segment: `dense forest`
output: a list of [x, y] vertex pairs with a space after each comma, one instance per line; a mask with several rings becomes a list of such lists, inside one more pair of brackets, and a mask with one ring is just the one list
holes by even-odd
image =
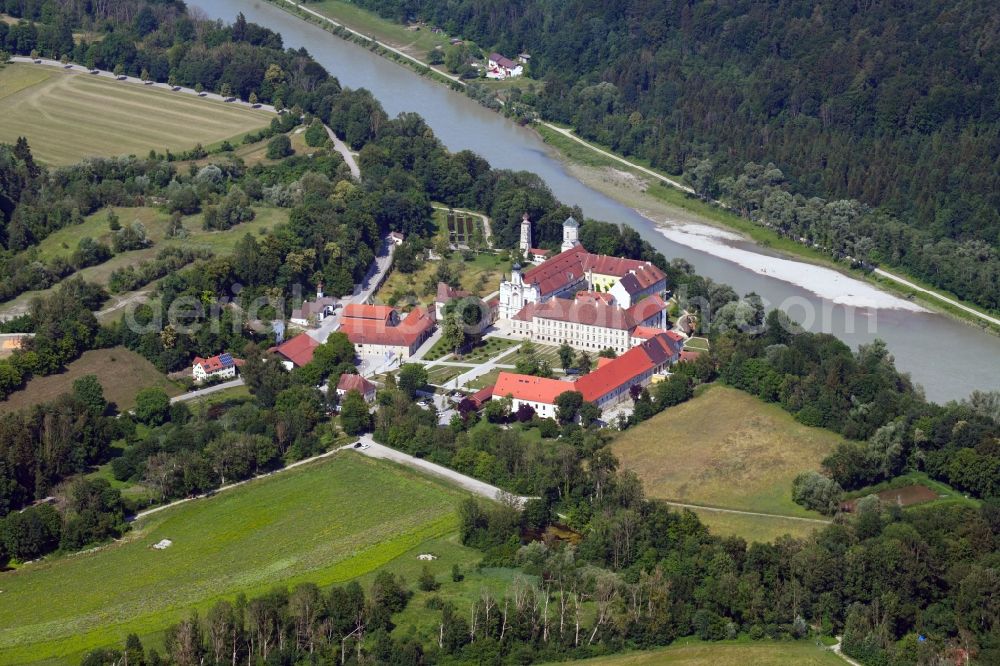
[[[683, 171], [702, 196], [732, 200], [746, 194], [747, 182], [735, 186], [749, 164], [776, 165], [783, 192], [770, 200], [770, 212], [735, 204], [741, 213], [840, 257], [898, 266], [987, 308], [1000, 309], [1000, 255], [1000, 45], [994, 37], [1000, 14], [997, 4], [972, 0], [944, 4], [930, 0], [855, 2], [800, 0], [692, 3], [685, 0], [607, 2], [534, 0], [516, 4], [475, 0], [360, 0], [356, 3], [399, 22], [420, 19], [508, 55], [530, 52], [529, 74], [544, 85], [532, 103], [543, 118], [569, 123], [583, 136], [676, 174]], [[854, 209], [821, 219], [823, 205], [841, 205], [841, 200], [855, 200]]]

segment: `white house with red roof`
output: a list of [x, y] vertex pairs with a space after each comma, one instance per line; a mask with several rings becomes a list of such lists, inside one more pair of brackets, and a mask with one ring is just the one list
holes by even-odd
[[243, 365], [243, 360], [234, 358], [230, 353], [223, 353], [212, 357], [204, 358], [196, 356], [193, 361], [192, 376], [196, 384], [211, 380], [217, 380], [232, 379], [236, 377], [238, 366]]
[[496, 399], [510, 397], [514, 412], [523, 405], [531, 406], [540, 417], [554, 418], [557, 412], [556, 401], [559, 395], [568, 391], [579, 391], [585, 400], [592, 403], [604, 410], [630, 397], [631, 386], [645, 386], [652, 382], [655, 376], [665, 374], [671, 364], [679, 359], [682, 344], [663, 331], [640, 343], [617, 358], [603, 360], [595, 370], [572, 381], [543, 378], [507, 372], [501, 372], [493, 389], [492, 397]]
[[391, 306], [351, 304], [344, 309], [339, 330], [347, 335], [360, 357], [387, 360], [394, 357], [400, 360], [407, 360], [431, 334], [435, 326], [434, 313], [422, 307], [416, 307], [403, 317]]
[[494, 51], [488, 56], [486, 77], [493, 79], [503, 79], [517, 77], [523, 75], [523, 65], [508, 58]]
[[340, 377], [336, 389], [336, 394], [341, 400], [349, 391], [354, 390], [359, 392], [367, 403], [374, 402], [376, 395], [376, 386], [360, 375], [344, 373]]

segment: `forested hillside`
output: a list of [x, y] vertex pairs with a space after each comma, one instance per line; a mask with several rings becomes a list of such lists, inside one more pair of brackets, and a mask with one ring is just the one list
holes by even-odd
[[[769, 211], [762, 205], [748, 209], [736, 202], [744, 214], [842, 256], [896, 265], [984, 306], [997, 309], [998, 244], [1000, 240], [1000, 4], [973, 0], [942, 3], [931, 0], [734, 0], [730, 2], [541, 0], [513, 3], [488, 0], [356, 0], [359, 4], [396, 20], [418, 18], [506, 54], [531, 53], [530, 75], [546, 83], [536, 108], [546, 118], [572, 124], [581, 135], [672, 172], [699, 170], [690, 180], [706, 195], [738, 199], [747, 187], [737, 182], [748, 162], [776, 165], [784, 193], [775, 196]], [[810, 197], [859, 200], [864, 206], [818, 220]]]

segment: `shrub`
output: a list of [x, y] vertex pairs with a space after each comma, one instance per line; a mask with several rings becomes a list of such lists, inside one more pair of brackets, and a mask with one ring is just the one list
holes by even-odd
[[272, 138], [267, 145], [266, 157], [269, 159], [281, 159], [292, 154], [291, 142], [288, 136], [283, 133]]

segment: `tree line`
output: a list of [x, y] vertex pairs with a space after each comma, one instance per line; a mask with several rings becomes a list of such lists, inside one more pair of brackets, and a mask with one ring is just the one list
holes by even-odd
[[[994, 166], [1000, 150], [1000, 103], [993, 93], [1000, 78], [998, 46], [988, 36], [999, 15], [996, 5], [968, 0], [946, 7], [930, 0], [911, 2], [901, 14], [891, 4], [788, 0], [766, 5], [748, 0], [697, 7], [680, 0], [657, 3], [536, 0], [505, 8], [474, 1], [359, 0], [359, 5], [400, 23], [418, 19], [507, 54], [530, 52], [529, 75], [544, 82], [539, 94], [515, 95], [518, 116], [527, 102], [543, 118], [570, 124], [582, 136], [676, 174], [684, 173], [702, 196], [729, 195], [723, 181], [738, 179], [751, 164], [778, 164], [790, 193], [773, 201], [782, 214], [781, 222], [761, 213], [752, 218], [781, 228], [794, 215], [807, 230], [794, 236], [867, 261], [889, 263], [982, 306], [995, 310], [1000, 220], [1000, 176]], [[855, 206], [826, 224], [823, 205]]]

